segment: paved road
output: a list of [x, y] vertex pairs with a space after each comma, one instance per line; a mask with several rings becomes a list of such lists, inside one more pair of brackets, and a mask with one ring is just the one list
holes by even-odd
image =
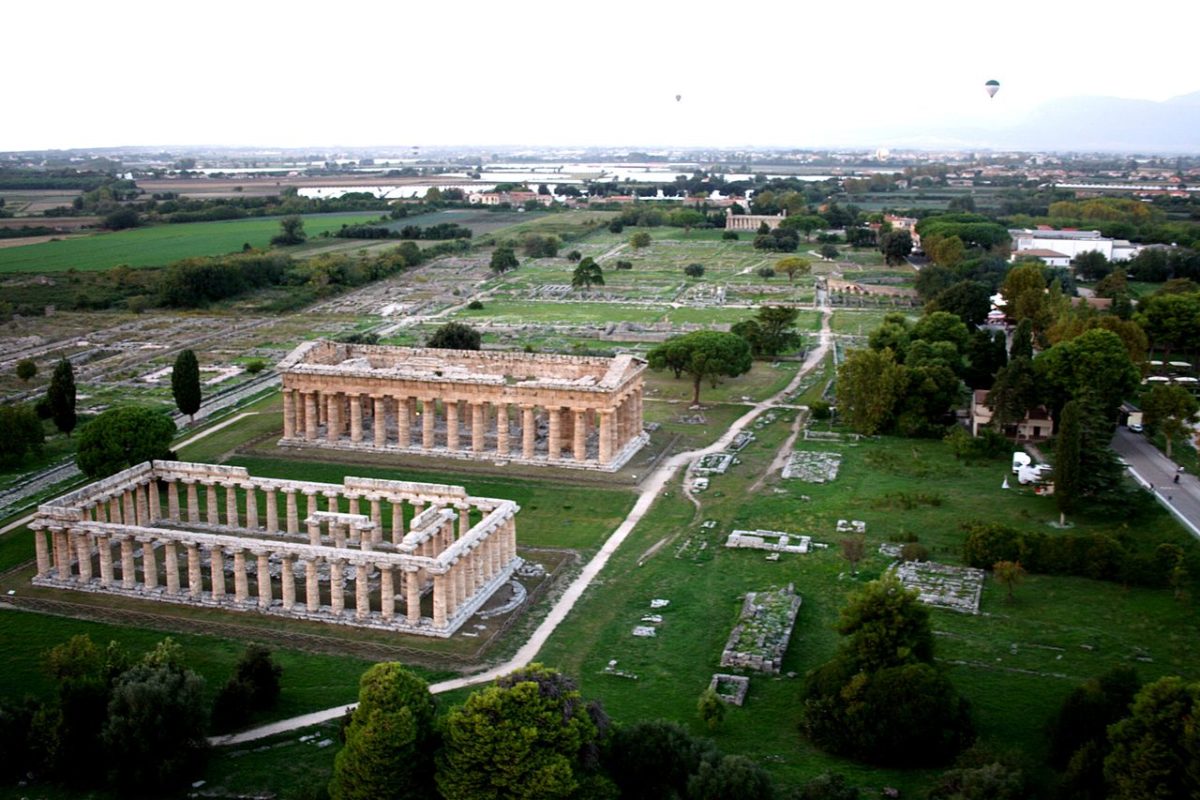
[[[433, 684], [429, 689], [435, 694], [489, 682], [531, 662], [556, 628], [566, 617], [586, 589], [633, 530], [679, 469], [684, 466], [690, 467], [705, 455], [724, 450], [740, 432], [760, 415], [794, 393], [806, 375], [821, 364], [831, 346], [830, 311], [826, 310], [823, 316], [820, 345], [809, 353], [802, 367], [786, 388], [770, 398], [754, 405], [728, 428], [717, 441], [701, 449], [676, 454], [667, 459], [640, 484], [638, 498], [630, 512], [558, 600], [531, 636], [509, 661], [482, 672]], [[217, 746], [239, 744], [337, 719], [356, 704], [351, 703], [280, 721], [232, 735], [209, 738], [210, 743]]]
[[[1143, 487], [1152, 487], [1157, 498], [1195, 537], [1200, 538], [1200, 479], [1189, 473], [1178, 473], [1176, 465], [1168, 459], [1143, 436], [1121, 426], [1114, 437], [1112, 444], [1114, 450], [1128, 461], [1130, 471]], [[1174, 483], [1174, 479], [1178, 474], [1179, 484]]]

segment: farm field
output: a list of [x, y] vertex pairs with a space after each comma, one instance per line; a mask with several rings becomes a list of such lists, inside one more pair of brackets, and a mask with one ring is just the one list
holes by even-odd
[[[0, 249], [0, 273], [27, 272], [49, 273], [73, 269], [89, 271], [106, 269], [122, 264], [134, 267], [162, 266], [182, 258], [219, 255], [241, 250], [245, 242], [256, 248], [267, 248], [270, 238], [279, 232], [279, 217], [226, 221], [160, 225], [26, 246]], [[377, 214], [359, 213], [305, 215], [305, 232], [311, 239], [324, 231], [335, 231], [343, 225], [370, 221], [379, 218]]]

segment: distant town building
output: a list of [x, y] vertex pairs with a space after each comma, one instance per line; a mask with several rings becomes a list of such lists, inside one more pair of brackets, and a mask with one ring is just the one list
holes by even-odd
[[1040, 227], [1036, 229], [1010, 229], [1009, 233], [1013, 243], [1012, 247], [1014, 257], [1019, 257], [1031, 251], [1051, 251], [1070, 260], [1085, 252], [1100, 252], [1110, 261], [1126, 261], [1137, 255], [1141, 247], [1124, 240], [1105, 237], [1095, 230], [1088, 231], [1069, 229], [1057, 230], [1046, 227]]

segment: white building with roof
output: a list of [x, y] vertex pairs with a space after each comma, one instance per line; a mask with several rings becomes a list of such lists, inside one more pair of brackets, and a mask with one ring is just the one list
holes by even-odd
[[1051, 251], [1060, 256], [1065, 256], [1068, 261], [1083, 253], [1090, 252], [1101, 252], [1109, 261], [1126, 261], [1137, 255], [1141, 247], [1126, 240], [1114, 239], [1102, 236], [1100, 231], [1040, 229], [1010, 229], [1009, 233], [1013, 243], [1013, 254], [1018, 257], [1027, 254], [1031, 251]]

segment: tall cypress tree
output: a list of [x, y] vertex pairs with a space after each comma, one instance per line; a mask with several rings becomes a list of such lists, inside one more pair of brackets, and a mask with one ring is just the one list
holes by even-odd
[[1010, 361], [1019, 357], [1033, 358], [1033, 322], [1029, 319], [1024, 317], [1019, 323], [1013, 335], [1009, 357]]
[[76, 390], [72, 365], [66, 358], [62, 358], [56, 366], [47, 390], [47, 397], [51, 411], [51, 416], [57, 429], [69, 436], [77, 424], [76, 407]]
[[1081, 458], [1082, 428], [1080, 404], [1076, 401], [1070, 401], [1064, 407], [1062, 412], [1055, 455], [1054, 474], [1054, 492], [1057, 506], [1060, 512], [1060, 525], [1065, 524], [1066, 514], [1074, 510], [1081, 490]]
[[202, 397], [201, 392], [199, 367], [197, 357], [192, 350], [188, 349], [183, 351], [178, 355], [173, 368], [171, 380], [173, 396], [177, 407], [180, 412], [189, 416], [189, 424], [194, 422], [194, 415], [199, 409]]

